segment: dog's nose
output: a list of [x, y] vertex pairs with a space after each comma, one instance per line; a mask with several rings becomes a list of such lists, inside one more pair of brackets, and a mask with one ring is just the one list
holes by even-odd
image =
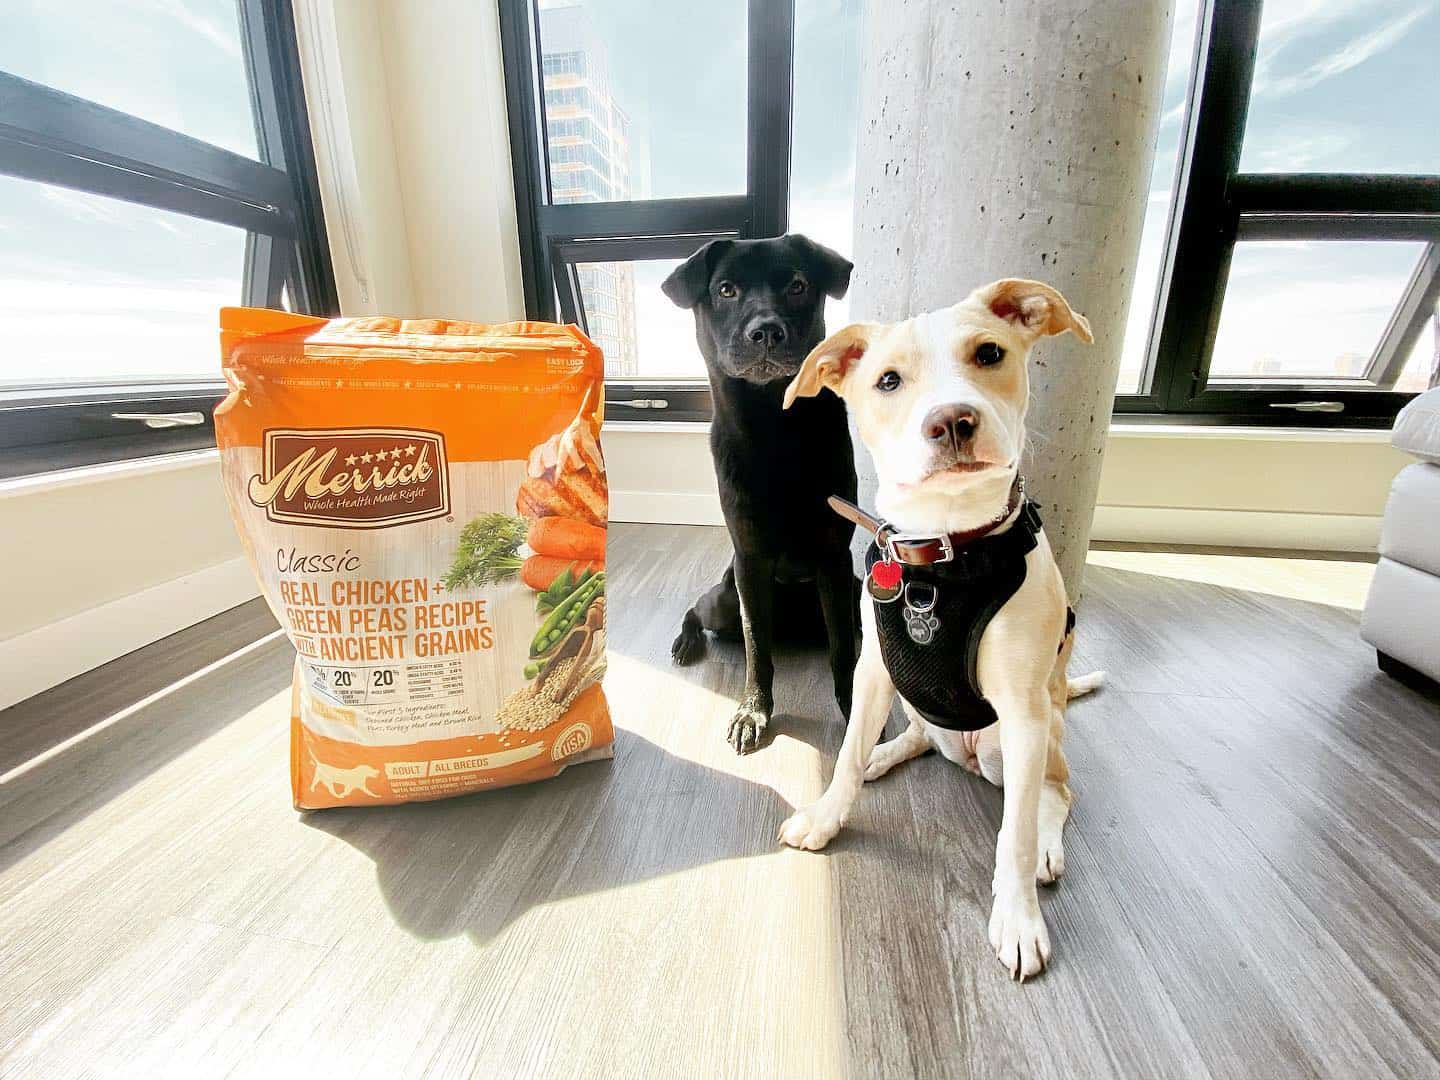
[[770, 348], [774, 348], [786, 340], [786, 332], [784, 326], [776, 321], [764, 321], [752, 325], [748, 332], [748, 338], [752, 343]]
[[979, 423], [978, 413], [972, 405], [960, 403], [935, 407], [924, 416], [922, 430], [927, 440], [939, 444], [950, 444], [958, 448], [965, 442], [972, 438]]

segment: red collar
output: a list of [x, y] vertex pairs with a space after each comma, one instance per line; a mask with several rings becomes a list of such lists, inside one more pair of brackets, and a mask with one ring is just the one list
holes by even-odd
[[833, 495], [827, 501], [836, 513], [875, 535], [877, 544], [888, 560], [915, 566], [930, 565], [952, 561], [957, 550], [992, 533], [1014, 515], [1024, 500], [1024, 481], [1017, 472], [1005, 508], [996, 517], [976, 528], [951, 533], [929, 534], [902, 533], [883, 520], [875, 517], [847, 500]]

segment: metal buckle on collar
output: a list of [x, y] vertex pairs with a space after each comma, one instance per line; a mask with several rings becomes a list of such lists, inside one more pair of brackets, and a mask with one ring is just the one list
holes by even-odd
[[950, 537], [945, 534], [927, 534], [892, 532], [887, 522], [881, 529], [885, 532], [884, 543], [885, 554], [890, 561], [900, 561], [895, 557], [894, 546], [895, 542], [920, 543], [938, 542], [942, 550], [942, 555], [934, 560], [935, 564], [947, 563], [954, 559], [955, 553]]

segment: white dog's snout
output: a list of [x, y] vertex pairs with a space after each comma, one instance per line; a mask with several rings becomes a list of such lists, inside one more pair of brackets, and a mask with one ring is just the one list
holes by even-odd
[[939, 445], [951, 445], [958, 448], [972, 438], [981, 422], [980, 407], [968, 402], [957, 402], [934, 407], [925, 414], [921, 421], [922, 436], [929, 442]]

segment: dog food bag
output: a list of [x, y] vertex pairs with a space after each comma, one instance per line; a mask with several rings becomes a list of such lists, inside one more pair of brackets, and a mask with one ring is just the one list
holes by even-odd
[[223, 365], [229, 392], [214, 414], [224, 483], [239, 533], [267, 601], [295, 647], [290, 768], [295, 806], [304, 809], [428, 800], [552, 777], [570, 764], [611, 756], [613, 733], [601, 682], [605, 667], [607, 481], [599, 443], [604, 365], [599, 349], [573, 327], [536, 323], [497, 325], [371, 318], [327, 320], [266, 310], [228, 308], [221, 312]]

